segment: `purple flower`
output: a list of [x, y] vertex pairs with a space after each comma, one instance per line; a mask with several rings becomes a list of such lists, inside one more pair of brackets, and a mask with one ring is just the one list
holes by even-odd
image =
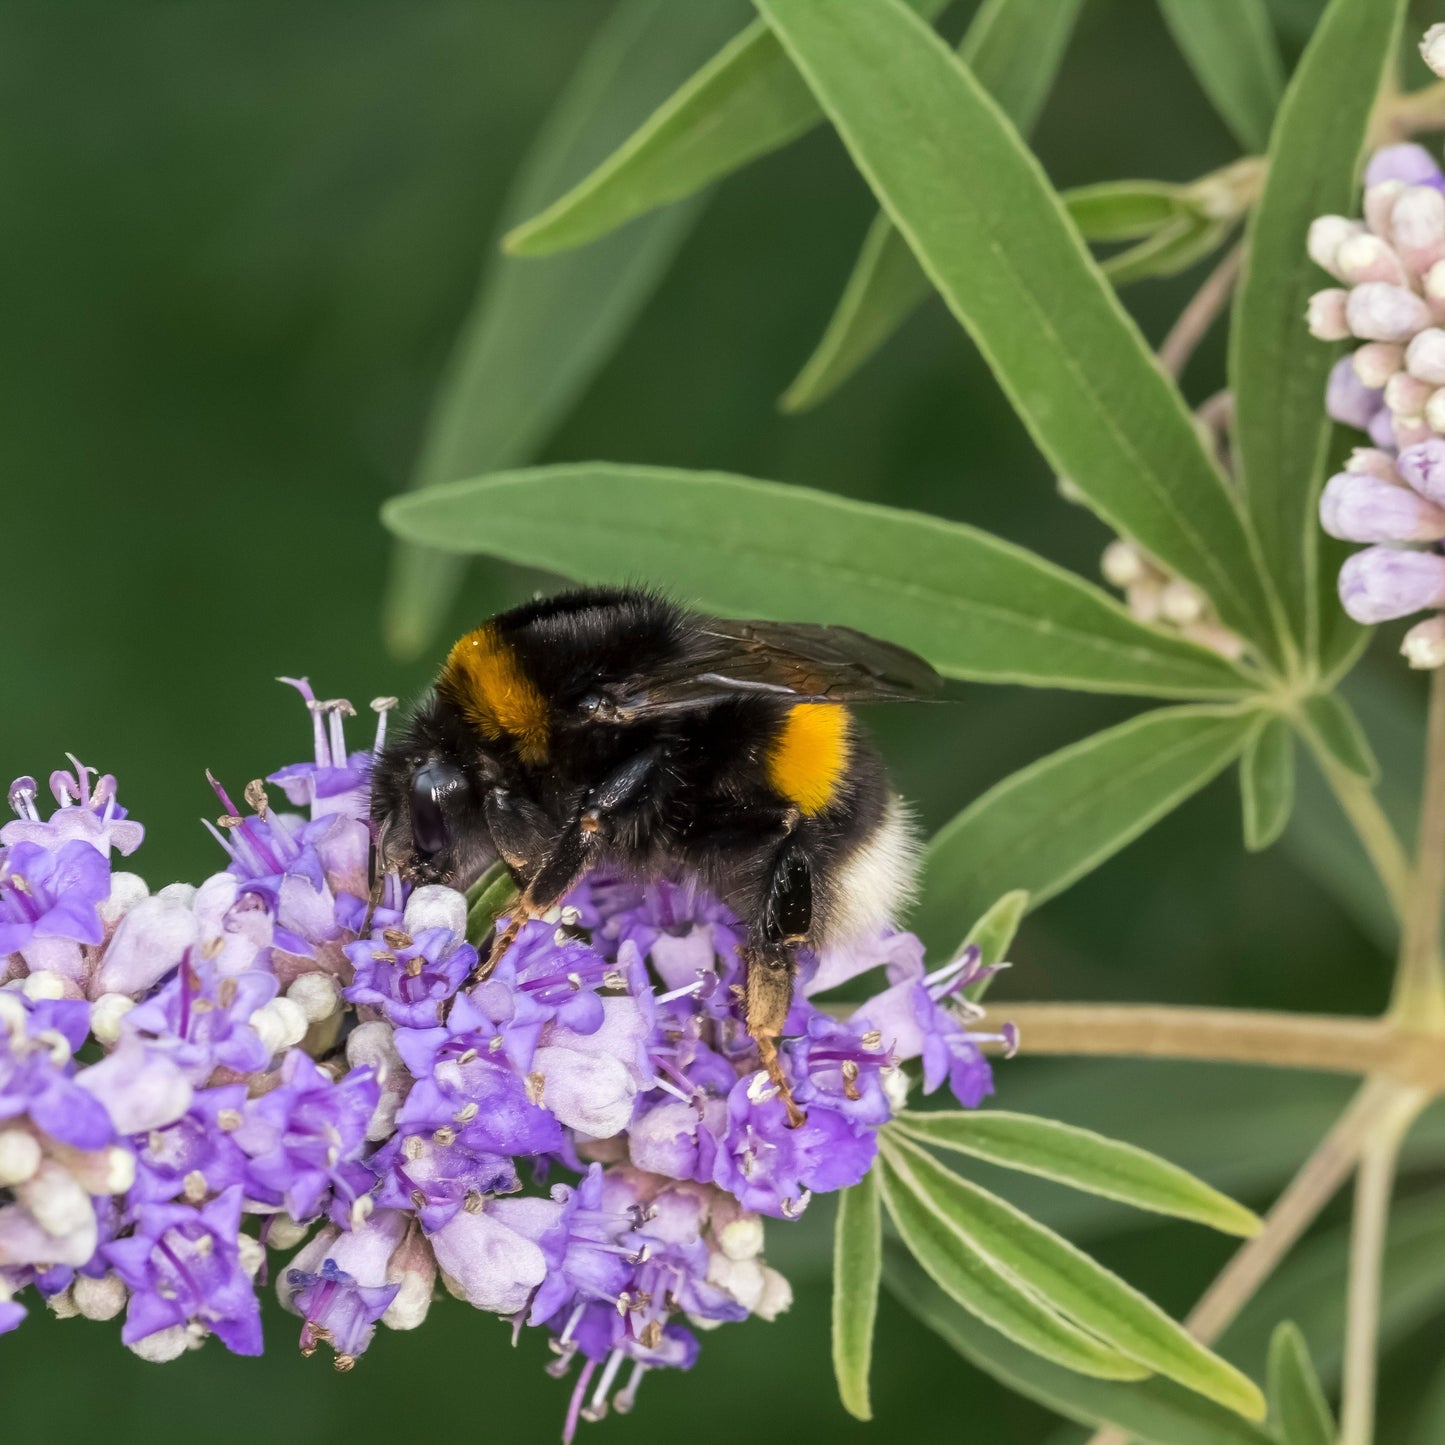
[[1440, 167], [1424, 147], [1413, 143], [1401, 143], [1384, 147], [1374, 152], [1365, 170], [1364, 183], [1367, 189], [1392, 180], [1407, 185], [1430, 185], [1445, 191], [1445, 178]]
[[51, 774], [50, 789], [59, 807], [48, 820], [41, 820], [36, 804], [37, 790], [34, 778], [22, 777], [12, 782], [8, 798], [17, 820], [0, 827], [0, 844], [12, 845], [23, 841], [54, 849], [73, 839], [86, 842], [108, 859], [111, 848], [126, 856], [139, 846], [145, 833], [141, 824], [127, 819], [126, 811], [115, 802], [116, 783], [112, 775], [99, 776], [93, 788], [88, 784], [94, 769], [87, 768], [72, 756], [73, 774], [59, 769]]
[[246, 1174], [247, 1196], [266, 1204], [283, 1205], [293, 1221], [305, 1222], [319, 1216], [332, 1189], [347, 1204], [369, 1189], [373, 1176], [359, 1164], [367, 1126], [380, 1093], [371, 1069], [354, 1069], [337, 1083], [300, 1050], [292, 1050], [281, 1065], [279, 1085], [244, 1107], [241, 1124], [233, 1131], [234, 1142], [249, 1158]]
[[1349, 557], [1342, 566], [1339, 581], [1339, 594], [1345, 610], [1356, 622], [1374, 624], [1405, 616], [1425, 608], [1445, 606], [1445, 557], [1436, 552], [1411, 551], [1375, 545]]
[[145, 1204], [137, 1212], [135, 1234], [102, 1246], [103, 1255], [132, 1292], [121, 1340], [131, 1345], [164, 1329], [196, 1323], [215, 1334], [234, 1354], [260, 1355], [262, 1347], [259, 1306], [249, 1277], [241, 1265], [239, 1244], [242, 1198], [241, 1186], [233, 1186], [200, 1209], [186, 1205]]
[[427, 928], [415, 937], [403, 930], [386, 927], [371, 938], [346, 946], [345, 953], [355, 967], [354, 983], [342, 995], [350, 1002], [377, 1008], [397, 1026], [420, 1029], [440, 1022], [444, 1004], [478, 966], [477, 951], [446, 928]]
[[110, 893], [110, 870], [107, 858], [87, 842], [71, 839], [53, 850], [32, 842], [20, 842], [0, 851], [0, 954], [25, 951], [33, 941], [59, 939], [94, 945], [103, 941], [104, 930], [98, 911]]
[[401, 1289], [399, 1284], [364, 1286], [338, 1268], [334, 1260], [326, 1258], [318, 1275], [291, 1268], [286, 1277], [294, 1306], [306, 1319], [301, 1334], [301, 1353], [310, 1356], [321, 1341], [330, 1345], [335, 1353], [335, 1368], [348, 1371], [371, 1342], [377, 1322]]
[[16, 995], [0, 994], [0, 1123], [28, 1119], [34, 1127], [57, 1142], [85, 1151], [102, 1149], [116, 1140], [116, 1132], [105, 1105], [77, 1082], [70, 1064], [72, 1051], [85, 1039], [87, 1005], [63, 1001], [27, 1006]]
[[506, 1153], [473, 1149], [451, 1136], [448, 1142], [437, 1142], [437, 1132], [446, 1140], [450, 1137], [438, 1129], [430, 1137], [420, 1134], [396, 1135], [373, 1156], [368, 1165], [379, 1181], [373, 1197], [378, 1208], [412, 1211], [429, 1233], [441, 1229], [465, 1208], [479, 1208], [487, 1196], [512, 1192], [522, 1187], [512, 1160]]
[[176, 977], [125, 1017], [124, 1028], [152, 1041], [156, 1047], [169, 1053], [195, 1083], [204, 1085], [218, 1066], [240, 1074], [262, 1070], [269, 1065], [272, 1055], [249, 1020], [276, 995], [278, 981], [271, 975], [257, 971], [222, 977], [212, 964], [184, 962]]
[[183, 1196], [192, 1204], [244, 1182], [248, 1161], [232, 1137], [242, 1120], [246, 1097], [245, 1085], [229, 1085], [196, 1091], [188, 1112], [167, 1127], [150, 1131], [137, 1141], [137, 1179], [128, 1196], [133, 1204], [168, 1202]]

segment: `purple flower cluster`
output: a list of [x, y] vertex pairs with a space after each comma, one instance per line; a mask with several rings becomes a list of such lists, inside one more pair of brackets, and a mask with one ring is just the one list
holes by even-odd
[[1363, 624], [1376, 624], [1431, 608], [1433, 614], [1407, 632], [1401, 650], [1414, 668], [1445, 666], [1445, 601], [1445, 377], [1445, 172], [1421, 146], [1400, 143], [1377, 152], [1366, 169], [1363, 220], [1327, 215], [1312, 223], [1308, 245], [1310, 257], [1343, 284], [1312, 296], [1308, 316], [1311, 332], [1324, 340], [1356, 339], [1363, 342], [1334, 365], [1327, 388], [1326, 410], [1334, 420], [1369, 433], [1373, 446], [1356, 449], [1342, 471], [1329, 480], [1320, 499], [1321, 525], [1334, 538], [1372, 544], [1349, 558], [1341, 569], [1338, 591], [1347, 614]]
[[[369, 1347], [378, 1324], [413, 1329], [425, 1319], [438, 1286], [475, 1307], [551, 1333], [558, 1375], [579, 1366], [566, 1427], [630, 1405], [647, 1370], [693, 1364], [696, 1326], [776, 1314], [789, 1304], [788, 1284], [762, 1260], [763, 1218], [796, 1219], [814, 1194], [855, 1184], [873, 1163], [877, 1133], [908, 1093], [907, 1060], [919, 1059], [925, 1091], [947, 1086], [969, 1107], [992, 1091], [986, 1038], [962, 989], [981, 974], [975, 950], [930, 974], [914, 937], [895, 932], [804, 962], [781, 1053], [806, 1122], [793, 1130], [743, 1023], [739, 921], [698, 888], [667, 880], [585, 879], [554, 917], [528, 923], [497, 968], [480, 982], [462, 894], [388, 877], [374, 900], [368, 886], [368, 752], [347, 753], [343, 728], [349, 704], [320, 701], [298, 681], [315, 723], [315, 760], [270, 775], [296, 811], [276, 812], [261, 780], [244, 789], [244, 809], [213, 781], [225, 812], [213, 828], [229, 864], [198, 887], [176, 884], [156, 892], [111, 863], [143, 838], [115, 801], [115, 783], [79, 765], [50, 780], [58, 809], [42, 818], [35, 781], [22, 777], [9, 794], [16, 818], [0, 830], [0, 1334], [20, 1324], [31, 1288], [58, 1314], [123, 1319], [122, 1341], [147, 1360], [170, 1360], [215, 1334], [234, 1353], [261, 1351], [257, 1287], [269, 1248], [295, 1253], [276, 1273], [281, 1303], [302, 1318], [302, 1351], [326, 1344], [344, 1370]], [[818, 1008], [812, 998], [878, 968], [884, 988], [852, 1011]], [[379, 747], [392, 699], [377, 700]]]

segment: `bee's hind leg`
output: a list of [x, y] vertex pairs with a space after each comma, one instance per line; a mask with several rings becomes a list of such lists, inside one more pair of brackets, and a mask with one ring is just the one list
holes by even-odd
[[805, 851], [792, 841], [779, 853], [768, 880], [759, 918], [755, 923], [749, 943], [741, 950], [746, 966], [746, 1018], [749, 1035], [756, 1041], [763, 1066], [785, 1105], [789, 1128], [796, 1128], [806, 1121], [806, 1114], [798, 1107], [782, 1065], [776, 1039], [782, 1034], [792, 1001], [797, 949], [807, 938], [813, 922], [812, 872]]

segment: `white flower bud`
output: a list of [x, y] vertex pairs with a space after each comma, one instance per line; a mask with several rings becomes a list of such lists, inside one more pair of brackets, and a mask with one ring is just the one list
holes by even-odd
[[199, 939], [199, 925], [188, 903], [174, 897], [169, 888], [136, 904], [121, 921], [105, 953], [94, 984], [94, 992], [127, 994], [138, 997], [179, 965]]
[[407, 901], [404, 913], [405, 928], [414, 937], [422, 931], [431, 928], [444, 928], [457, 937], [465, 936], [467, 904], [464, 895], [451, 888], [440, 885], [424, 885], [415, 889]]
[[109, 1273], [97, 1279], [78, 1274], [70, 1288], [79, 1314], [88, 1319], [96, 1321], [105, 1321], [116, 1317], [125, 1307], [128, 1297], [127, 1288], [117, 1275]]
[[280, 997], [272, 1000], [251, 1015], [249, 1022], [267, 1049], [273, 1056], [300, 1043], [305, 1036], [309, 1026], [306, 1016], [302, 1009], [288, 998]]
[[1409, 416], [1422, 414], [1426, 404], [1435, 389], [1432, 385], [1413, 376], [1407, 371], [1399, 371], [1392, 376], [1385, 386], [1385, 403], [1393, 413]]
[[187, 907], [191, 907], [194, 903], [197, 892], [196, 886], [182, 882], [175, 882], [160, 888], [154, 896], [177, 902]]
[[1367, 233], [1349, 238], [1341, 244], [1335, 261], [1343, 279], [1352, 287], [1367, 283], [1385, 283], [1402, 287], [1409, 285], [1406, 269], [1393, 247], [1379, 236]]
[[347, 1038], [346, 1051], [348, 1063], [354, 1068], [371, 1066], [379, 1082], [384, 1083], [392, 1074], [404, 1068], [400, 1054], [395, 1047], [393, 1025], [381, 1020], [375, 1020], [358, 1024]]
[[13, 1186], [29, 1180], [35, 1175], [41, 1163], [42, 1151], [38, 1140], [28, 1131], [18, 1128], [0, 1130], [0, 1188]]
[[91, 1032], [98, 1042], [107, 1046], [113, 1045], [119, 1040], [122, 1018], [136, 1006], [134, 999], [125, 994], [104, 993], [91, 1004], [90, 1017]]
[[1391, 416], [1391, 423], [1396, 444], [1402, 451], [1418, 445], [1430, 439], [1435, 434], [1424, 416]]
[[762, 1252], [764, 1241], [764, 1226], [760, 1217], [750, 1213], [742, 1213], [715, 1231], [720, 1249], [725, 1256], [733, 1260], [752, 1259]]
[[1404, 342], [1431, 324], [1433, 316], [1423, 299], [1403, 286], [1372, 281], [1357, 286], [1351, 291], [1346, 308], [1351, 331], [1362, 339], [1389, 342]]
[[757, 1317], [770, 1322], [789, 1309], [793, 1301], [793, 1292], [787, 1279], [777, 1271], [766, 1265], [763, 1267], [764, 1283], [762, 1295], [754, 1312]]
[[1392, 236], [1391, 225], [1394, 204], [1405, 188], [1405, 181], [1394, 178], [1366, 187], [1363, 206], [1365, 222], [1371, 232], [1377, 236], [1388, 239]]
[[1148, 571], [1148, 565], [1133, 545], [1124, 539], [1116, 539], [1106, 547], [1101, 560], [1101, 573], [1110, 584], [1122, 589], [1141, 579]]
[[1155, 577], [1147, 577], [1127, 589], [1126, 602], [1130, 613], [1139, 620], [1147, 623], [1157, 621], [1161, 614], [1161, 600], [1164, 584], [1161, 580]]
[[1445, 78], [1445, 23], [1437, 23], [1430, 26], [1425, 33], [1420, 46], [1421, 54], [1427, 66], [1438, 76]]
[[1352, 365], [1357, 377], [1363, 385], [1376, 389], [1384, 388], [1391, 376], [1404, 364], [1405, 349], [1396, 343], [1371, 342], [1358, 348], [1352, 355]]
[[1312, 222], [1308, 233], [1307, 248], [1309, 256], [1315, 263], [1339, 280], [1340, 276], [1336, 259], [1343, 241], [1365, 232], [1364, 222], [1334, 215], [1318, 217]]
[[243, 1233], [238, 1236], [238, 1261], [243, 1271], [254, 1280], [266, 1261], [266, 1248], [253, 1236]]
[[312, 1226], [308, 1224], [299, 1224], [287, 1214], [282, 1213], [270, 1216], [269, 1226], [266, 1231], [266, 1242], [272, 1248], [284, 1251], [294, 1248], [304, 1240]]
[[313, 972], [300, 975], [286, 992], [286, 997], [301, 1008], [309, 1023], [314, 1024], [328, 1020], [340, 1006], [340, 988], [334, 976], [323, 972]]
[[1396, 470], [1394, 457], [1389, 453], [1374, 447], [1358, 447], [1353, 449], [1344, 466], [1345, 471], [1353, 473], [1361, 473], [1377, 477], [1383, 481], [1399, 484], [1400, 479]]
[[401, 1285], [398, 1293], [381, 1317], [381, 1322], [390, 1329], [404, 1330], [416, 1328], [425, 1321], [434, 1292], [437, 1272], [436, 1262], [430, 1245], [417, 1226], [412, 1226], [388, 1261], [386, 1272], [387, 1282]]
[[138, 875], [124, 870], [112, 873], [108, 898], [98, 908], [99, 915], [107, 930], [112, 929], [128, 911], [149, 896], [148, 884]]
[[1198, 621], [1205, 611], [1205, 603], [1202, 594], [1190, 584], [1182, 580], [1175, 580], [1167, 584], [1160, 596], [1160, 611], [1164, 619], [1178, 627]]
[[1445, 388], [1441, 388], [1432, 393], [1424, 408], [1424, 415], [1426, 422], [1433, 432], [1445, 433]]
[[884, 1068], [880, 1072], [883, 1089], [893, 1113], [897, 1114], [907, 1107], [910, 1088], [909, 1078], [902, 1068]]
[[1328, 341], [1343, 340], [1352, 335], [1346, 313], [1346, 305], [1349, 293], [1342, 288], [1330, 288], [1318, 292], [1310, 297], [1307, 312], [1307, 323], [1311, 334], [1318, 339]]
[[1427, 299], [1432, 303], [1445, 303], [1445, 260], [1435, 262], [1424, 277], [1424, 288]]
[[765, 1281], [762, 1264], [754, 1258], [734, 1260], [719, 1252], [711, 1252], [708, 1261], [707, 1281], [725, 1292], [751, 1313], [756, 1309], [763, 1296]]
[[166, 1363], [178, 1358], [191, 1347], [190, 1329], [185, 1325], [175, 1325], [163, 1329], [141, 1338], [128, 1346], [138, 1357], [152, 1363]]
[[57, 973], [41, 970], [28, 975], [23, 982], [21, 992], [32, 1001], [58, 1000], [67, 997], [67, 980]]
[[1413, 669], [1435, 669], [1445, 665], [1445, 615], [1437, 614], [1411, 627], [1402, 641], [1401, 651]]
[[94, 1214], [89, 1196], [68, 1170], [54, 1160], [44, 1160], [31, 1178], [15, 1186], [15, 1196], [48, 1235], [59, 1237], [94, 1227]]
[[1405, 366], [1411, 375], [1434, 386], [1445, 385], [1445, 330], [1433, 327], [1420, 332], [1411, 342], [1405, 353]]
[[1395, 255], [1411, 275], [1422, 277], [1438, 262], [1445, 258], [1445, 195], [1431, 186], [1407, 186], [1396, 201], [1392, 212]]
[[46, 1300], [47, 1307], [56, 1318], [63, 1319], [76, 1318], [80, 1313], [73, 1296], [71, 1288], [67, 1288], [50, 1296]]

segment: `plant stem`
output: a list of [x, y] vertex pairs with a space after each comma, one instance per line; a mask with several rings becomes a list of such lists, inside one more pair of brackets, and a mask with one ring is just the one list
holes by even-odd
[[1383, 886], [1396, 917], [1404, 918], [1410, 891], [1410, 864], [1404, 848], [1369, 784], [1362, 778], [1342, 767], [1316, 743], [1307, 730], [1305, 735], [1325, 778], [1351, 823]]
[[[1394, 1094], [1390, 1086], [1376, 1079], [1366, 1081], [1267, 1213], [1264, 1230], [1243, 1245], [1211, 1285], [1184, 1323], [1201, 1343], [1210, 1344], [1220, 1336], [1337, 1192], [1359, 1159], [1365, 1138]], [[1093, 1435], [1088, 1445], [1127, 1445], [1127, 1437], [1111, 1426]]]
[[1438, 1037], [1397, 1026], [1392, 1020], [1262, 1011], [1163, 1006], [1060, 1003], [996, 1003], [993, 1010], [1016, 1024], [1024, 1051], [1035, 1054], [1173, 1058], [1383, 1075], [1434, 1092], [1445, 1091], [1445, 1051]]
[[1445, 901], [1445, 668], [1432, 673], [1427, 736], [1425, 778], [1415, 867], [1409, 899], [1403, 915], [1400, 963], [1396, 976], [1392, 1011], [1396, 1017], [1417, 1027], [1439, 1028], [1445, 1020], [1445, 986], [1441, 970], [1442, 905]]
[[1160, 361], [1169, 374], [1177, 380], [1195, 350], [1229, 299], [1238, 276], [1243, 258], [1243, 242], [1231, 248], [1206, 279], [1174, 323], [1158, 351]]
[[1340, 1445], [1372, 1445], [1374, 1420], [1380, 1284], [1390, 1202], [1401, 1140], [1426, 1099], [1418, 1090], [1394, 1091], [1387, 1112], [1363, 1150], [1357, 1182], [1350, 1252], [1346, 1333], [1343, 1373]]

